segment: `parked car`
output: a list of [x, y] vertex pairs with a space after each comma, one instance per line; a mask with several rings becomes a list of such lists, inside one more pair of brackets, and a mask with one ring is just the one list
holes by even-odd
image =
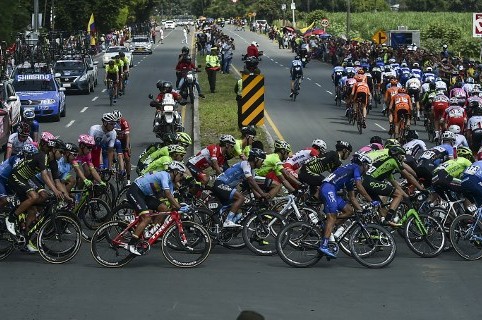
[[108, 48], [107, 49], [103, 56], [103, 66], [105, 67], [109, 62], [112, 58], [119, 54], [119, 52], [124, 52], [125, 56], [129, 59], [130, 62], [129, 67], [133, 67], [133, 56], [131, 51], [127, 47], [123, 46], [112, 46]]
[[94, 91], [95, 84], [94, 86], [95, 81], [93, 73], [92, 74], [93, 67], [88, 65], [85, 60], [80, 57], [74, 60], [58, 60], [54, 65], [54, 74], [58, 74], [57, 78], [60, 82], [61, 86], [68, 91], [74, 91], [81, 92], [87, 94]]
[[59, 80], [51, 73], [46, 74], [17, 74], [14, 79], [13, 85], [20, 98], [21, 106], [21, 112], [28, 109], [33, 110], [37, 118], [51, 117], [56, 121], [60, 121], [60, 117], [64, 117], [66, 114], [66, 108], [65, 87], [61, 87]]
[[143, 54], [145, 53], [152, 54], [152, 43], [151, 39], [147, 36], [133, 36], [130, 44], [130, 48], [132, 52], [132, 54], [137, 54], [135, 53]]
[[167, 20], [164, 25], [164, 28], [167, 29], [175, 29], [176, 25], [176, 23], [175, 22], [171, 20]]
[[0, 109], [5, 110], [8, 114], [9, 121], [12, 127], [16, 127], [16, 126], [21, 120], [21, 105], [20, 98], [16, 92], [11, 82], [7, 81], [0, 81]]

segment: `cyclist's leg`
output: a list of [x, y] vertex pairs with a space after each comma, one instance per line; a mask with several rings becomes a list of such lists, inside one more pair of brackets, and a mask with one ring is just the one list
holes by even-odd
[[125, 168], [123, 152], [122, 144], [121, 144], [120, 140], [116, 139], [114, 146], [115, 150], [117, 154], [119, 164], [119, 168], [121, 172], [122, 173], [120, 174], [125, 173]]

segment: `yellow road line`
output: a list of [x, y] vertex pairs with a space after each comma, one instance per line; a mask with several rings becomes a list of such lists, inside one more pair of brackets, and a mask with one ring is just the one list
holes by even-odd
[[[264, 114], [269, 124], [280, 141], [281, 140], [285, 140], [281, 133], [269, 115], [265, 107]], [[231, 66], [239, 77], [242, 77], [241, 74], [234, 65], [231, 65]]]

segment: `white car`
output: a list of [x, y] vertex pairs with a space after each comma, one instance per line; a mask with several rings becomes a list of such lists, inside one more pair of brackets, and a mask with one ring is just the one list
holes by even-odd
[[104, 68], [109, 62], [109, 61], [121, 52], [124, 52], [125, 56], [129, 59], [130, 62], [129, 67], [133, 67], [133, 56], [131, 51], [127, 47], [123, 46], [110, 46], [112, 47], [108, 47], [102, 58]]
[[165, 22], [164, 27], [166, 29], [175, 29], [176, 25], [176, 23], [174, 21], [170, 20], [169, 20]]
[[15, 90], [12, 84], [8, 81], [0, 81], [0, 108], [8, 112], [9, 117], [11, 126], [14, 127], [21, 121], [21, 103], [20, 99]]
[[130, 48], [133, 54], [140, 53], [140, 54], [145, 53], [152, 54], [152, 43], [149, 37], [147, 36], [133, 36], [133, 37], [130, 44]]

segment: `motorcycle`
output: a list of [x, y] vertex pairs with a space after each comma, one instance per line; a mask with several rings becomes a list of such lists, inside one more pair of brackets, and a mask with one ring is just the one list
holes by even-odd
[[301, 50], [300, 48], [300, 55], [303, 68], [305, 68], [308, 62], [309, 62], [307, 49], [306, 48], [302, 48]]
[[245, 64], [243, 72], [245, 74], [250, 74], [259, 75], [261, 72], [259, 68], [258, 69], [259, 59], [253, 56], [245, 59], [244, 58]]
[[189, 96], [189, 101], [193, 106], [195, 97], [194, 92], [196, 80], [196, 72], [199, 72], [199, 68], [198, 70], [194, 70], [184, 71], [182, 72], [184, 76], [182, 77], [184, 78], [182, 87], [180, 89], [180, 93], [182, 98], [186, 101]]
[[[177, 110], [177, 104], [173, 97], [172, 93], [165, 93], [162, 102], [158, 102], [154, 100], [150, 101], [150, 106], [156, 108], [156, 112], [154, 116], [153, 125], [153, 131], [157, 138], [161, 139], [167, 133], [173, 133], [183, 131], [181, 115]], [[153, 99], [153, 95], [151, 93], [148, 98]]]

